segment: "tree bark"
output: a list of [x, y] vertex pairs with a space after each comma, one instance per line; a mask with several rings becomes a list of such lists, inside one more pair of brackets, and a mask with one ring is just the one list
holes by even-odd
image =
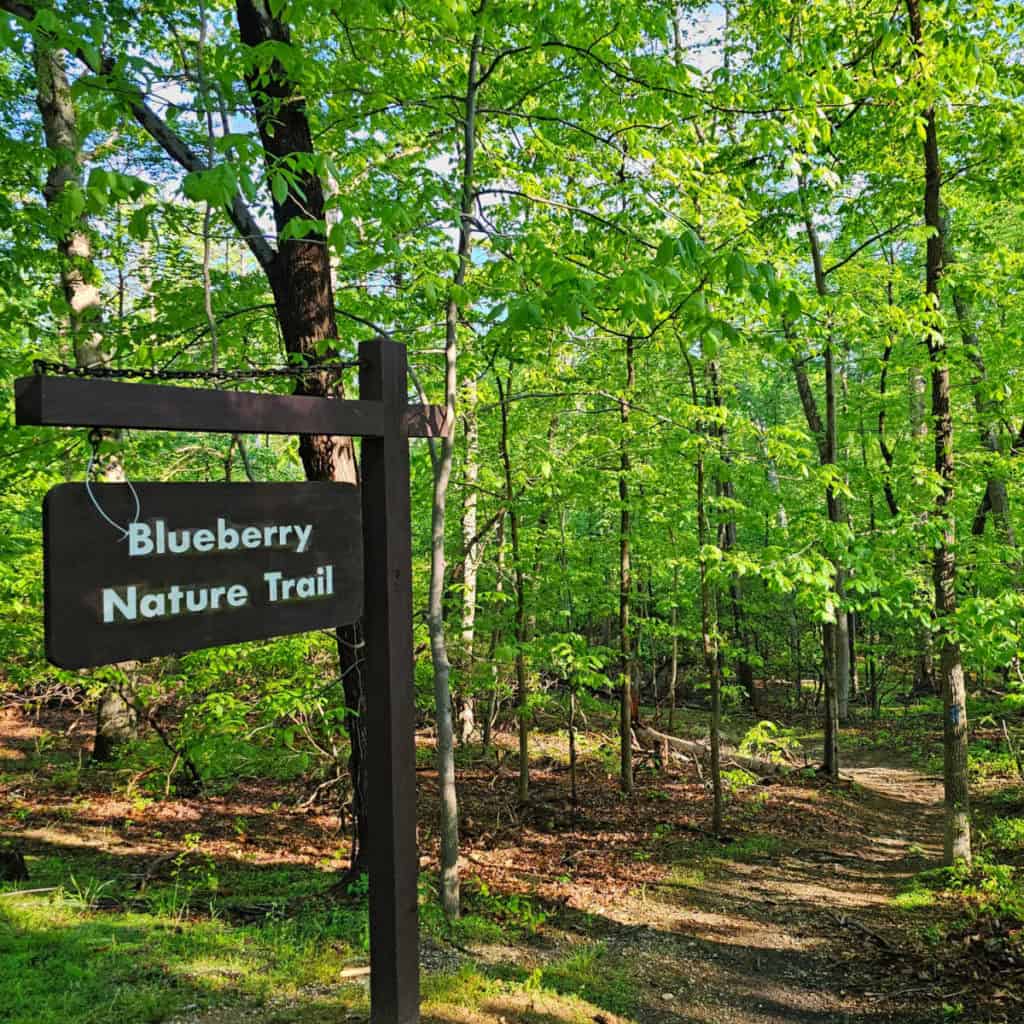
[[[743, 585], [740, 577], [734, 574], [730, 580], [729, 595], [733, 624], [734, 644], [738, 651], [735, 664], [736, 680], [746, 691], [752, 709], [757, 712], [757, 697], [752, 667], [746, 655], [748, 640], [744, 624]], [[718, 421], [715, 434], [719, 450], [719, 462], [725, 471], [716, 474], [716, 487], [718, 495], [730, 503], [728, 510], [719, 523], [718, 530], [718, 545], [725, 552], [733, 550], [737, 542], [736, 517], [731, 505], [735, 498], [735, 488], [728, 469], [731, 459], [727, 451], [728, 432], [723, 418]], [[708, 360], [707, 369], [713, 404], [719, 410], [724, 409], [719, 378], [719, 368], [716, 360]]]
[[[59, 218], [67, 187], [79, 188], [83, 185], [77, 115], [67, 74], [65, 51], [49, 48], [37, 39], [33, 46], [33, 61], [36, 79], [36, 102], [40, 113], [46, 145], [53, 158], [43, 190], [47, 207]], [[76, 366], [93, 367], [108, 362], [110, 357], [104, 350], [102, 328], [102, 300], [99, 286], [100, 274], [94, 263], [91, 237], [85, 213], [72, 220], [57, 241], [60, 263], [61, 287], [68, 309], [68, 334]], [[99, 697], [92, 758], [99, 762], [111, 760], [120, 746], [138, 737], [138, 718], [127, 679], [123, 685], [106, 686]], [[110, 456], [100, 472], [104, 479], [112, 482], [124, 479], [123, 467], [117, 456]]]
[[463, 467], [463, 482], [464, 490], [462, 507], [463, 573], [460, 658], [461, 680], [457, 700], [460, 741], [464, 744], [469, 742], [476, 726], [475, 693], [473, 683], [476, 611], [479, 571], [483, 555], [484, 546], [478, 530], [479, 429], [476, 406], [477, 390], [475, 381], [468, 381], [465, 390], [463, 421], [465, 440]]
[[[702, 652], [711, 693], [711, 723], [709, 748], [713, 798], [712, 827], [716, 835], [721, 832], [723, 821], [723, 800], [721, 774], [721, 672], [718, 653], [717, 612], [713, 605], [713, 594], [707, 575], [707, 563], [704, 550], [708, 541], [709, 527], [706, 513], [704, 439], [709, 433], [703, 416], [697, 423], [698, 443], [695, 471], [699, 583], [701, 609]], [[692, 363], [687, 356], [692, 405], [697, 408], [699, 403], [696, 379]]]
[[[967, 302], [957, 288], [952, 288], [952, 299], [965, 351], [976, 371], [973, 382], [975, 411], [978, 417], [978, 426], [981, 443], [996, 463], [1002, 454], [998, 416], [985, 392], [988, 376], [980, 341], [971, 323], [971, 312]], [[994, 464], [987, 474], [985, 496], [978, 515], [972, 525], [972, 534], [976, 536], [983, 534], [988, 512], [991, 512], [996, 529], [1004, 543], [1012, 548], [1016, 547], [1015, 531], [1010, 512], [1009, 498], [1005, 479]], [[949, 242], [944, 259], [949, 262]]]
[[[488, 658], [491, 668], [491, 693], [487, 711], [482, 728], [482, 745], [485, 752], [488, 750], [491, 742], [493, 726], [497, 716], [499, 701], [497, 668], [495, 658], [498, 645], [502, 634], [500, 612], [492, 629], [489, 643]], [[504, 571], [505, 553], [505, 517], [501, 515], [497, 527], [495, 577], [494, 593], [498, 595], [503, 594], [505, 577]], [[498, 609], [502, 608], [499, 602]]]
[[525, 647], [527, 640], [527, 625], [525, 599], [525, 586], [520, 539], [519, 517], [514, 494], [509, 443], [508, 421], [511, 386], [511, 378], [504, 388], [499, 377], [498, 384], [501, 415], [500, 452], [503, 464], [515, 587], [515, 620], [514, 631], [516, 643], [515, 664], [519, 751], [518, 799], [524, 805], [529, 797], [529, 696], [525, 657]]
[[[834, 623], [825, 622], [823, 627], [822, 662], [825, 704], [824, 735], [825, 739], [824, 766], [826, 773], [833, 778], [838, 778], [839, 768], [838, 745], [838, 710], [836, 661], [835, 657], [836, 639]], [[795, 360], [793, 365], [799, 394], [809, 429], [817, 441], [821, 463], [825, 466], [828, 455], [825, 440], [825, 431], [805, 367], [801, 361]], [[826, 497], [830, 522], [834, 513], [833, 503], [827, 500], [832, 491], [829, 486]]]
[[634, 343], [630, 335], [625, 343], [626, 381], [625, 392], [619, 403], [621, 431], [618, 486], [620, 510], [619, 607], [619, 637], [622, 662], [622, 677], [620, 697], [620, 784], [624, 793], [631, 794], [634, 787], [632, 765], [633, 677], [633, 658], [630, 629], [630, 603], [632, 583], [630, 539], [629, 477], [631, 465], [628, 434], [631, 398], [635, 383]]
[[[278, 239], [277, 251], [268, 245], [256, 226], [239, 213], [240, 197], [229, 212], [267, 276], [286, 352], [313, 364], [324, 357], [336, 356], [337, 329], [330, 261], [325, 235], [315, 227], [303, 231], [301, 238], [281, 238], [289, 222], [296, 217], [325, 223], [324, 189], [319, 176], [306, 166], [293, 171], [294, 158], [315, 153], [303, 93], [278, 60], [272, 59], [263, 66], [251, 66], [246, 78], [269, 178], [287, 168], [296, 175], [283, 199], [273, 198], [273, 210]], [[362, 638], [358, 623], [341, 626], [337, 632], [340, 672], [345, 692], [353, 792], [354, 842], [349, 872], [353, 876], [367, 870], [366, 782], [362, 757], [366, 747], [362, 662]], [[326, 435], [300, 435], [299, 451], [307, 479], [354, 485], [359, 482], [353, 439]], [[289, 28], [258, 0], [236, 0], [236, 13], [241, 43], [251, 49], [266, 43], [291, 46]], [[296, 380], [295, 393], [344, 398], [343, 384], [328, 373], [313, 371]], [[143, 117], [146, 108], [135, 116], [174, 157], [189, 166], [164, 136], [167, 129]]]
[[[451, 475], [455, 437], [450, 434], [441, 440], [440, 455], [433, 459], [432, 550], [428, 608], [428, 623], [433, 667], [440, 804], [440, 863], [442, 907], [449, 918], [458, 916], [460, 903], [458, 866], [459, 842], [450, 669], [444, 623], [445, 531], [447, 493]], [[458, 333], [462, 312], [455, 292], [464, 285], [470, 255], [472, 206], [474, 201], [474, 165], [476, 142], [476, 107], [481, 30], [477, 29], [471, 42], [466, 93], [463, 102], [462, 176], [456, 253], [457, 264], [446, 306], [445, 345], [446, 417], [452, 423], [456, 412]]]
[[[926, 248], [926, 294], [930, 304], [926, 340], [931, 363], [931, 408], [935, 434], [935, 469], [943, 484], [935, 500], [935, 516], [940, 526], [933, 567], [937, 634], [944, 709], [945, 864], [951, 865], [959, 861], [971, 862], [970, 796], [967, 768], [968, 735], [965, 682], [960, 648], [953, 624], [956, 608], [955, 520], [952, 506], [955, 476], [950, 372], [940, 316], [944, 223], [941, 214], [941, 192], [942, 174], [938, 143], [936, 108], [930, 104], [923, 112], [925, 135], [923, 145], [924, 180], [924, 220], [931, 231]], [[916, 53], [923, 56], [923, 27], [919, 0], [906, 0], [911, 39]]]
[[[824, 635], [825, 650], [823, 660], [826, 694], [826, 715], [830, 718], [835, 713], [836, 720], [826, 720], [826, 771], [833, 777], [838, 777], [838, 725], [848, 708], [849, 680], [848, 628], [846, 622], [844, 582], [844, 567], [840, 558], [833, 554], [834, 572], [835, 622], [826, 624]], [[834, 340], [830, 332], [825, 347], [826, 420], [822, 423], [806, 369], [802, 361], [794, 361], [798, 391], [809, 427], [818, 444], [820, 462], [823, 467], [836, 465], [837, 443], [835, 401]], [[828, 292], [819, 236], [810, 210], [804, 199], [804, 226], [810, 252], [815, 290], [824, 299]], [[829, 521], [836, 526], [846, 523], [844, 503], [830, 481], [826, 488], [826, 504]], [[802, 194], [804, 185], [801, 180], [800, 186]]]

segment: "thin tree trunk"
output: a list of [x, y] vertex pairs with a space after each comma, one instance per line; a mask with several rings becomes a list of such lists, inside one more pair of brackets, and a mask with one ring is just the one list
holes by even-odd
[[465, 389], [465, 410], [462, 417], [465, 436], [465, 449], [463, 465], [463, 480], [464, 490], [462, 510], [463, 570], [459, 692], [457, 700], [460, 740], [464, 744], [469, 742], [476, 725], [474, 686], [473, 682], [476, 610], [479, 571], [484, 547], [482, 540], [478, 535], [478, 523], [479, 429], [476, 410], [477, 390], [475, 381], [469, 380]]
[[[837, 719], [839, 723], [847, 722], [849, 715], [850, 669], [850, 643], [848, 614], [843, 606], [845, 602], [845, 567], [840, 559], [835, 559], [834, 591], [836, 599], [834, 633], [834, 691]], [[826, 448], [825, 464], [835, 466], [837, 462], [837, 439], [834, 355], [831, 337], [826, 343], [825, 354], [826, 422], [825, 444]], [[835, 488], [830, 484], [827, 490], [827, 504], [830, 521], [837, 526], [846, 522], [845, 504]]]
[[620, 782], [623, 793], [633, 793], [632, 748], [633, 656], [631, 646], [630, 623], [630, 603], [632, 583], [631, 565], [629, 487], [630, 460], [628, 431], [630, 410], [630, 400], [635, 384], [634, 344], [631, 335], [625, 342], [626, 386], [623, 398], [619, 402], [621, 427], [619, 476], [618, 483], [620, 511], [619, 608], [619, 636], [622, 661], [622, 678], [620, 700]]
[[[702, 419], [698, 424], [699, 436], [695, 469], [699, 583], [701, 607], [702, 647], [705, 669], [708, 675], [711, 694], [710, 764], [711, 770], [713, 802], [712, 828], [716, 835], [721, 833], [723, 821], [723, 800], [721, 776], [721, 679], [717, 640], [716, 619], [712, 591], [707, 575], [707, 562], [705, 554], [709, 531], [706, 509], [705, 488], [704, 439], [708, 435], [707, 425]], [[699, 405], [696, 378], [691, 361], [686, 357], [691, 390], [691, 400], [695, 408]]]
[[570, 691], [570, 707], [568, 724], [570, 783], [570, 789], [571, 803], [574, 809], [578, 806], [577, 779], [576, 723], [576, 695], [574, 691]]
[[998, 415], [985, 391], [988, 380], [987, 370], [979, 339], [972, 327], [970, 308], [959, 290], [954, 288], [952, 292], [953, 303], [965, 351], [976, 370], [974, 381], [974, 401], [981, 443], [992, 456], [993, 464], [987, 475], [985, 496], [980, 515], [976, 517], [972, 526], [972, 534], [978, 536], [983, 534], [988, 511], [992, 513], [993, 521], [1003, 542], [1011, 548], [1016, 547], [1016, 536], [1010, 512], [1008, 492], [1005, 479], [998, 471], [996, 464], [1002, 453]]
[[[739, 577], [734, 574], [730, 581], [729, 594], [733, 625], [734, 643], [739, 652], [735, 665], [736, 679], [746, 692], [752, 708], [757, 711], [756, 691], [752, 667], [745, 653], [748, 642], [744, 625], [743, 586]], [[733, 551], [737, 542], [736, 518], [732, 506], [735, 496], [734, 485], [728, 469], [731, 460], [727, 451], [728, 435], [723, 417], [719, 419], [714, 432], [719, 450], [719, 462], [724, 471], [716, 473], [716, 488], [719, 496], [729, 500], [728, 513], [718, 525], [718, 545], [724, 551]], [[724, 409], [720, 383], [718, 362], [710, 359], [707, 364], [707, 370], [713, 404], [719, 411]]]
[[[484, 752], [488, 750], [491, 742], [492, 730], [496, 719], [499, 699], [498, 690], [497, 667], [495, 661], [496, 651], [501, 638], [501, 618], [498, 617], [491, 632], [488, 653], [488, 658], [491, 666], [492, 686], [487, 712], [482, 729], [482, 744]], [[504, 589], [505, 531], [505, 516], [500, 517], [497, 527], [497, 539], [496, 576], [494, 590], [496, 594], [502, 594]], [[500, 615], [501, 604], [497, 605]]]
[[673, 589], [670, 622], [672, 633], [671, 660], [668, 694], [669, 701], [668, 732], [672, 732], [676, 707], [679, 659], [678, 615], [679, 567], [674, 560], [673, 569]]
[[[440, 792], [440, 848], [441, 902], [447, 917], [458, 917], [460, 904], [458, 867], [459, 843], [450, 670], [444, 622], [445, 537], [446, 505], [454, 452], [453, 432], [441, 440], [440, 453], [433, 458], [434, 478], [432, 512], [431, 568], [427, 617], [433, 667], [437, 745], [436, 750]], [[478, 27], [471, 42], [466, 93], [463, 102], [462, 173], [456, 268], [446, 307], [445, 364], [446, 419], [454, 423], [458, 381], [457, 366], [458, 332], [461, 309], [456, 296], [463, 286], [469, 262], [472, 230], [471, 217], [474, 198], [474, 164], [476, 144], [476, 109], [481, 31]]]
[[508, 509], [515, 587], [515, 638], [516, 642], [515, 665], [519, 750], [518, 799], [524, 805], [529, 799], [529, 696], [525, 657], [527, 630], [525, 599], [525, 583], [522, 561], [518, 513], [515, 500], [509, 446], [508, 416], [511, 387], [511, 378], [504, 388], [499, 377], [498, 384], [501, 418], [500, 448], [505, 480], [505, 495]]
[[[849, 660], [844, 587], [844, 572], [841, 558], [834, 554], [834, 623], [827, 624], [824, 633], [824, 658], [826, 701], [826, 716], [839, 715], [846, 710], [849, 688]], [[821, 466], [835, 466], [837, 449], [835, 404], [834, 339], [829, 333], [825, 346], [826, 421], [822, 423], [803, 361], [794, 361], [798, 391], [809, 427], [817, 441]], [[804, 203], [804, 225], [810, 251], [815, 289], [819, 296], [826, 297], [828, 293], [818, 233], [804, 195], [804, 182], [800, 180], [801, 196]], [[835, 778], [838, 774], [838, 718], [834, 721], [826, 721], [826, 771]], [[842, 499], [830, 482], [826, 489], [826, 504], [829, 521], [837, 526], [846, 520]]]
[[[826, 622], [823, 627], [822, 640], [822, 654], [823, 684], [825, 691], [825, 710], [824, 733], [825, 738], [824, 769], [833, 778], [838, 777], [839, 768], [838, 751], [838, 712], [836, 664], [835, 653], [836, 648], [834, 624]], [[796, 359], [793, 365], [798, 391], [810, 431], [817, 441], [821, 464], [826, 466], [828, 459], [828, 450], [825, 439], [826, 429], [821, 420], [804, 364]], [[835, 514], [834, 505], [829, 499], [833, 493], [831, 487], [827, 490], [829, 519]]]
[[[931, 304], [926, 339], [931, 362], [932, 415], [935, 432], [935, 469], [943, 483], [935, 501], [935, 515], [940, 527], [934, 555], [934, 576], [936, 619], [944, 710], [945, 864], [950, 865], [960, 861], [971, 862], [970, 794], [967, 767], [968, 732], [965, 683], [959, 643], [955, 633], [954, 621], [956, 603], [955, 522], [952, 504], [955, 478], [950, 373], [940, 318], [940, 286], [943, 268], [943, 219], [941, 215], [941, 171], [935, 106], [930, 104], [924, 111], [924, 221], [932, 232], [928, 237], [926, 255], [926, 292]], [[924, 40], [919, 0], [906, 0], [912, 42], [918, 54], [923, 54]]]

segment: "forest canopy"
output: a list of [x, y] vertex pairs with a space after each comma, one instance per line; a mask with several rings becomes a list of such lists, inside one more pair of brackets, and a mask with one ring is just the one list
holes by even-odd
[[[854, 730], [920, 701], [943, 757], [944, 863], [968, 865], [977, 854], [970, 803], [980, 729], [1011, 756], [1024, 744], [1022, 521], [1024, 199], [1021, 4], [1009, 1], [739, 0], [670, 4], [654, 0], [430, 0], [119, 2], [0, 0], [0, 487], [0, 693], [15, 705], [66, 698], [96, 717], [89, 753], [103, 764], [155, 733], [168, 794], [229, 780], [270, 743], [316, 800], [344, 808], [348, 881], [365, 869], [365, 687], [359, 626], [77, 673], [47, 666], [43, 654], [40, 506], [59, 481], [358, 481], [359, 446], [349, 438], [104, 431], [95, 451], [86, 432], [15, 428], [12, 383], [43, 359], [60, 372], [209, 373], [190, 385], [357, 398], [357, 345], [379, 336], [408, 346], [413, 401], [443, 405], [453, 433], [412, 446], [415, 696], [436, 772], [438, 899], [451, 918], [460, 912], [459, 757], [506, 742], [517, 806], [528, 807], [544, 730], [568, 730], [576, 807], [576, 731], [600, 720], [606, 785], [630, 796], [650, 759], [676, 753], [709, 765], [706, 826], [717, 835], [729, 826], [730, 770], [766, 776], [798, 762], [781, 720], [793, 713], [815, 731], [801, 755], [837, 783]], [[676, 714], [701, 714], [695, 734], [679, 734]]]

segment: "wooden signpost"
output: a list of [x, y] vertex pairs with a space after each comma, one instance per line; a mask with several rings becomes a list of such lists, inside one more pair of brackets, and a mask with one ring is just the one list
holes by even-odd
[[[52, 490], [45, 501], [47, 655], [61, 666], [95, 665], [342, 624], [363, 613], [367, 690], [371, 984], [372, 1024], [412, 1024], [419, 1018], [416, 812], [408, 438], [444, 435], [444, 409], [409, 405], [405, 347], [379, 338], [359, 345], [360, 400], [258, 394], [43, 376], [24, 377], [15, 382], [17, 424], [247, 433], [320, 434], [362, 437], [360, 489], [325, 483], [248, 485], [135, 484], [139, 511], [127, 485], [98, 485], [93, 490], [109, 517], [126, 528], [123, 539], [103, 520], [82, 485], [63, 485]], [[361, 513], [362, 559], [357, 546]]]

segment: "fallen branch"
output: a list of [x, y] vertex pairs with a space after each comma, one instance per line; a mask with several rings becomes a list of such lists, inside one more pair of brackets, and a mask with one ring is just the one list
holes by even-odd
[[[693, 758], [705, 759], [710, 757], [710, 744], [696, 741], [685, 740], [662, 733], [647, 726], [637, 725], [635, 733], [640, 744], [650, 750], [667, 748], [681, 760]], [[768, 759], [742, 754], [731, 746], [725, 744], [721, 745], [721, 757], [758, 776], [775, 776], [789, 771], [789, 766]]]
[[876, 942], [879, 946], [888, 951], [892, 951], [894, 947], [888, 940], [852, 917], [842, 914], [835, 914], [830, 911], [826, 911], [827, 915], [837, 922], [842, 927], [850, 927], [859, 931]]

